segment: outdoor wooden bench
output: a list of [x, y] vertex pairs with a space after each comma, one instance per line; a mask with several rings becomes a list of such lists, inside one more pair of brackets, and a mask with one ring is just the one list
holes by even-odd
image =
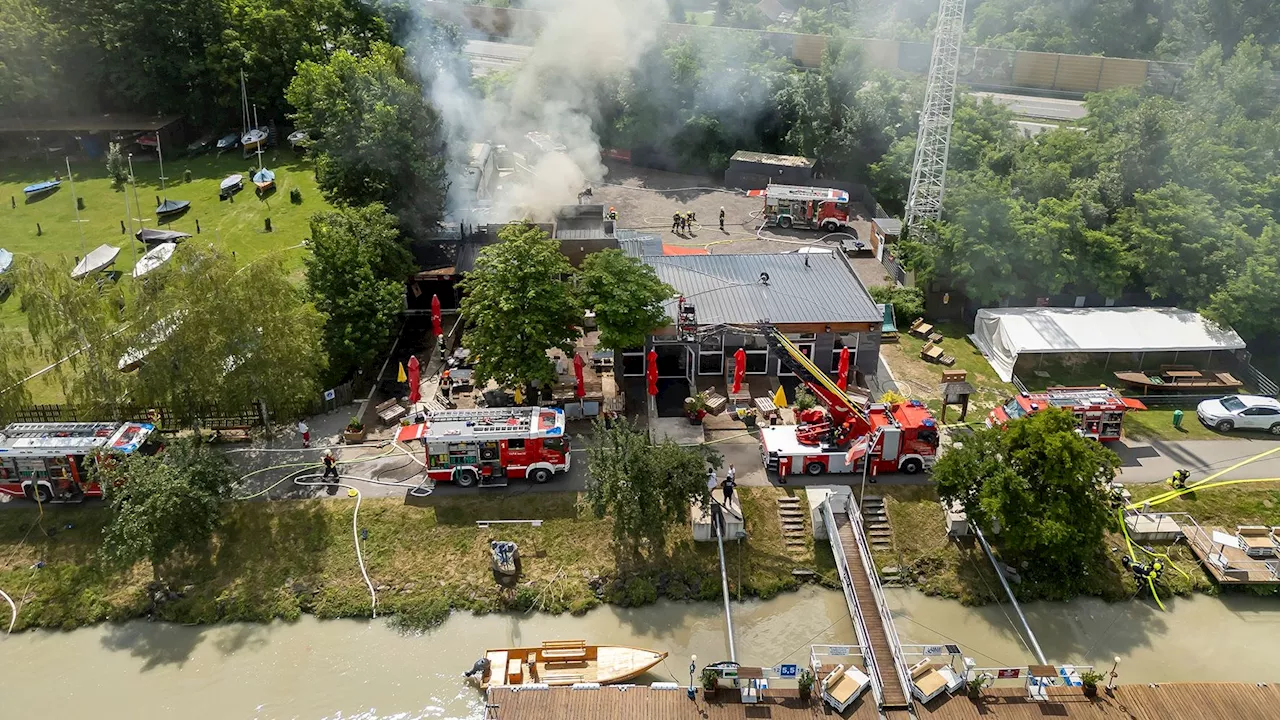
[[927, 339], [931, 342], [936, 344], [940, 344], [944, 340], [944, 336], [936, 332], [932, 332], [934, 333], [929, 334]]
[[707, 410], [709, 414], [718, 415], [723, 411], [727, 404], [727, 398], [712, 391], [708, 391], [706, 397]]
[[922, 338], [926, 338], [934, 332], [934, 326], [925, 322], [923, 318], [919, 318], [909, 327], [909, 332], [912, 334]]
[[381, 421], [387, 424], [392, 424], [399, 420], [408, 411], [400, 405], [396, 399], [391, 399], [376, 406], [375, 411]]
[[225, 426], [212, 428], [213, 432], [212, 440], [215, 442], [246, 442], [251, 440], [250, 433], [252, 427], [245, 425], [243, 426]]
[[578, 641], [547, 641], [542, 644], [540, 654], [545, 663], [560, 660], [576, 661], [587, 659], [587, 648], [584, 642]]
[[929, 341], [921, 350], [920, 357], [925, 360], [931, 362], [935, 362], [947, 366], [955, 365], [955, 357], [945, 354], [942, 348]]

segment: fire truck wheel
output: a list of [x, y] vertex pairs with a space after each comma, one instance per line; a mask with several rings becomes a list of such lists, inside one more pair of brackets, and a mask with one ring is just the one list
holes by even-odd
[[478, 482], [478, 477], [473, 470], [461, 470], [456, 473], [454, 477], [455, 484], [460, 487], [466, 488], [474, 486]]
[[32, 494], [28, 495], [31, 499], [36, 500], [40, 503], [47, 503], [52, 500], [52, 496], [48, 487], [38, 484], [31, 488]]
[[900, 468], [903, 473], [910, 475], [919, 473], [923, 468], [923, 464], [919, 459], [913, 458], [909, 458], [903, 462]]
[[792, 224], [792, 218], [786, 215], [779, 217], [778, 222], [779, 226], [785, 229], [790, 228]]
[[839, 224], [833, 221], [829, 221], [823, 224], [823, 230], [829, 233], [835, 233], [839, 228]]
[[819, 475], [826, 471], [826, 467], [820, 462], [815, 461], [807, 464], [804, 471], [809, 475]]
[[534, 482], [540, 484], [548, 482], [552, 478], [552, 473], [545, 468], [537, 468], [530, 473], [530, 479]]

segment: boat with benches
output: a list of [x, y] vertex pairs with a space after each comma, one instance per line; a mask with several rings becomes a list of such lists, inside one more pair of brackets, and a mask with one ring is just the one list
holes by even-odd
[[1114, 372], [1115, 377], [1130, 387], [1147, 391], [1212, 390], [1233, 390], [1242, 386], [1243, 382], [1226, 372], [1201, 371], [1190, 366], [1165, 365], [1161, 367], [1158, 373], [1136, 371]]
[[580, 640], [544, 641], [540, 647], [490, 649], [476, 667], [481, 670], [479, 681], [482, 688], [539, 684], [554, 686], [569, 686], [579, 683], [609, 684], [627, 681], [641, 675], [663, 661], [668, 653], [624, 646], [590, 645]]

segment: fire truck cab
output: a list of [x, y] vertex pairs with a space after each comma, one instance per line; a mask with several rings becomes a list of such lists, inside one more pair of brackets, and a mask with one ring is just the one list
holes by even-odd
[[1002, 427], [1012, 420], [1031, 415], [1047, 407], [1064, 408], [1074, 414], [1081, 435], [1101, 442], [1118, 441], [1122, 436], [1122, 425], [1124, 414], [1131, 409], [1145, 409], [1145, 405], [1134, 398], [1124, 398], [1105, 386], [1092, 387], [1050, 387], [1043, 392], [1021, 393], [1008, 399], [990, 412], [986, 421], [987, 427]]
[[420, 441], [424, 444], [428, 477], [436, 481], [451, 481], [461, 487], [505, 487], [512, 478], [526, 478], [537, 483], [546, 483], [555, 473], [568, 472], [571, 463], [570, 444], [565, 432], [565, 413], [559, 408], [517, 407], [506, 408], [451, 410], [430, 413], [423, 422], [401, 428], [396, 440], [401, 442]]
[[146, 423], [12, 423], [0, 431], [0, 493], [16, 497], [24, 497], [44, 503], [78, 502], [88, 498], [103, 497], [102, 488], [87, 477], [87, 463], [108, 452], [131, 453], [136, 452], [153, 453], [160, 447], [152, 438], [154, 426]]
[[767, 225], [785, 228], [820, 229], [827, 232], [836, 232], [849, 226], [849, 194], [840, 189], [770, 184], [765, 189], [748, 192], [752, 196], [763, 196], [765, 200], [763, 217]]

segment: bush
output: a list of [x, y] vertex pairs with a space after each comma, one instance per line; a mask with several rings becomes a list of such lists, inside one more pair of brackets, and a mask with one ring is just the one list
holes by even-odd
[[631, 578], [615, 591], [612, 603], [625, 607], [637, 607], [653, 603], [657, 600], [657, 588], [648, 578], [637, 576]]
[[296, 188], [291, 189], [289, 194], [290, 198], [290, 202], [293, 204], [301, 204], [302, 200], [302, 194], [299, 188]]
[[816, 399], [805, 387], [797, 387], [793, 403], [795, 410], [802, 411], [812, 409], [818, 405]]
[[117, 187], [121, 186], [128, 182], [129, 176], [125, 157], [122, 151], [120, 143], [109, 143], [108, 150], [106, 156], [106, 165], [109, 176], [112, 177], [113, 185]]
[[896, 322], [900, 328], [908, 327], [917, 319], [924, 316], [924, 300], [923, 293], [919, 288], [913, 287], [887, 286], [877, 286], [869, 288], [869, 293], [877, 303], [893, 304]]

